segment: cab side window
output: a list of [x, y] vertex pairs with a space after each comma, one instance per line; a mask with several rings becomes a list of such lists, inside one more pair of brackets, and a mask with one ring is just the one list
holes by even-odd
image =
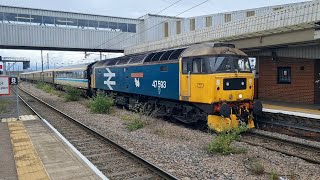
[[192, 72], [192, 68], [191, 59], [183, 59], [182, 66], [182, 73], [184, 74], [188, 74], [188, 72]]
[[199, 73], [205, 73], [207, 72], [205, 63], [203, 59], [199, 58], [195, 58], [194, 60], [193, 58], [192, 65], [192, 73], [198, 74]]

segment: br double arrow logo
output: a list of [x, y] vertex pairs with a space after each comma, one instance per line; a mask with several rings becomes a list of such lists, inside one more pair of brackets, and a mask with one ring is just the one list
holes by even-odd
[[105, 86], [106, 84], [110, 90], [112, 90], [114, 89], [110, 86], [112, 85], [116, 85], [116, 82], [115, 81], [111, 81], [112, 78], [115, 77], [115, 73], [112, 73], [109, 68], [106, 68], [107, 72], [108, 73], [104, 73], [104, 77], [105, 77], [109, 78], [105, 81], [104, 82]]

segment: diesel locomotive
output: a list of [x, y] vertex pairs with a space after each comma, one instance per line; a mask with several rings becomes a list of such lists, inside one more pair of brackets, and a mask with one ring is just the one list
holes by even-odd
[[175, 120], [190, 124], [190, 123], [201, 126], [206, 125], [219, 132], [238, 126], [240, 122], [247, 124], [250, 128], [254, 128], [254, 117], [262, 112], [262, 106], [260, 102], [255, 102], [253, 98], [254, 94], [254, 77], [252, 73], [250, 63], [247, 55], [232, 44], [218, 43], [212, 44], [206, 43], [180, 48], [172, 49], [161, 51], [130, 55], [99, 61], [93, 63], [59, 68], [45, 71], [46, 72], [31, 72], [23, 73], [19, 76], [22, 80], [43, 81], [59, 86], [68, 85], [83, 89], [89, 94], [93, 94], [98, 91], [103, 91], [114, 94], [116, 104], [124, 106], [133, 105], [140, 103], [145, 103], [150, 107], [157, 110], [157, 115], [169, 117]]

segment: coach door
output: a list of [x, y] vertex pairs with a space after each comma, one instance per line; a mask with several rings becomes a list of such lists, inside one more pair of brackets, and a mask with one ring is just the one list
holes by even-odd
[[315, 63], [315, 104], [320, 104], [320, 60], [316, 60]]

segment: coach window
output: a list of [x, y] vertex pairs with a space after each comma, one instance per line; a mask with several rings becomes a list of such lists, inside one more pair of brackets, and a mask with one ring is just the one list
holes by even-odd
[[278, 67], [278, 84], [291, 84], [291, 67]]
[[86, 79], [87, 79], [87, 71], [84, 71], [83, 75], [84, 73], [83, 78]]

